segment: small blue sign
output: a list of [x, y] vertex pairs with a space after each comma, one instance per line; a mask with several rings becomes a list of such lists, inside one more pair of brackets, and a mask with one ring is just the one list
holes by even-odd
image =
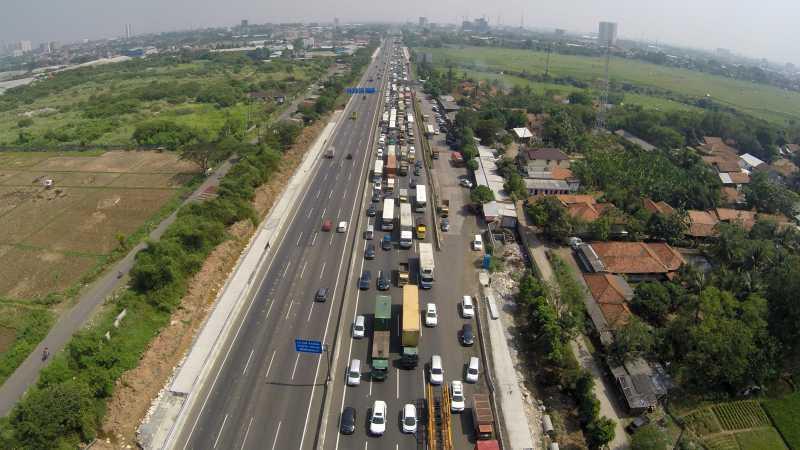
[[295, 339], [295, 348], [297, 352], [312, 353], [321, 354], [323, 351], [323, 349], [321, 341], [299, 339]]
[[488, 270], [490, 268], [491, 262], [491, 256], [489, 255], [484, 255], [483, 260], [483, 268]]
[[351, 88], [346, 88], [346, 93], [350, 95], [357, 94], [374, 94], [376, 91], [377, 93], [376, 88], [372, 87], [349, 87]]

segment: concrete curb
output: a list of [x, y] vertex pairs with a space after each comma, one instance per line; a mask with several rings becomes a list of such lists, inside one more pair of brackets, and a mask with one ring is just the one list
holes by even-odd
[[[192, 410], [198, 393], [202, 391], [216, 360], [225, 343], [230, 339], [230, 335], [245, 306], [252, 303], [255, 274], [262, 274], [268, 267], [264, 267], [264, 262], [269, 261], [267, 244], [280, 236], [290, 216], [288, 212], [298, 197], [308, 188], [308, 176], [316, 170], [322, 150], [335, 130], [337, 119], [335, 115], [305, 155], [298, 169], [291, 177], [277, 204], [271, 209], [258, 232], [253, 235], [238, 260], [234, 270], [219, 293], [212, 311], [196, 337], [188, 354], [175, 370], [168, 384], [155, 401], [138, 431], [140, 444], [144, 448], [152, 449], [171, 448], [175, 443], [178, 433], [186, 423], [188, 412]], [[251, 252], [257, 246], [265, 249], [259, 254]], [[232, 287], [243, 282], [242, 288], [237, 291]], [[158, 417], [157, 422], [151, 423], [148, 419]]]

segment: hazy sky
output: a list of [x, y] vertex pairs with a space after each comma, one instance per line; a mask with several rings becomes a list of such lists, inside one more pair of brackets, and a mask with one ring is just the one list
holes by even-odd
[[226, 26], [247, 18], [252, 23], [291, 21], [331, 21], [336, 15], [342, 22], [379, 20], [400, 22], [426, 16], [433, 22], [458, 22], [465, 16], [473, 18], [485, 15], [493, 25], [499, 16], [502, 23], [518, 25], [523, 14], [525, 26], [565, 28], [572, 31], [595, 31], [599, 20], [618, 21], [621, 36], [705, 48], [725, 47], [750, 56], [765, 57], [777, 62], [790, 61], [800, 64], [800, 0], [463, 0], [402, 0], [135, 0], [126, 2], [111, 0], [0, 0], [0, 41], [30, 40], [37, 42], [48, 40], [72, 41], [84, 38], [112, 37], [123, 34], [124, 23], [131, 23], [136, 33], [165, 31], [204, 26]]

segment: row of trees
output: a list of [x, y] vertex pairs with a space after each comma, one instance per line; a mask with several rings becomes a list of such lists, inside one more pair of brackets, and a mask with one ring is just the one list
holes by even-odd
[[589, 446], [594, 449], [601, 448], [615, 437], [614, 421], [599, 414], [599, 402], [593, 392], [594, 381], [590, 373], [580, 367], [568, 343], [578, 334], [580, 322], [570, 306], [559, 308], [555, 306], [558, 302], [549, 298], [548, 289], [528, 272], [521, 278], [516, 301], [522, 323], [521, 332], [528, 354], [538, 362], [540, 380], [545, 384], [561, 386], [571, 394], [577, 403], [578, 417], [585, 434]]

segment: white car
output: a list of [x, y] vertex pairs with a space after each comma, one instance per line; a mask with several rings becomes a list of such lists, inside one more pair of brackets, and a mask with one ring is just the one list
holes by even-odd
[[479, 378], [479, 358], [474, 356], [470, 358], [467, 370], [466, 377], [466, 381], [470, 383], [477, 383]]
[[461, 179], [460, 183], [462, 187], [471, 188], [473, 187], [473, 183], [470, 180], [466, 179]]
[[457, 380], [453, 380], [451, 383], [451, 412], [460, 412], [464, 411], [465, 407], [465, 400], [462, 381]]
[[474, 307], [472, 299], [470, 296], [463, 296], [462, 301], [462, 314], [463, 318], [469, 319], [474, 317]]
[[438, 314], [436, 306], [434, 303], [427, 303], [425, 317], [425, 325], [429, 327], [436, 327], [438, 324]]
[[442, 385], [444, 378], [444, 374], [442, 362], [440, 355], [433, 355], [431, 359], [430, 373], [430, 377], [429, 382], [433, 385]]
[[359, 339], [365, 337], [365, 317], [362, 315], [358, 315], [355, 320], [353, 327], [353, 337]]
[[382, 148], [378, 148], [377, 151], [377, 158], [383, 158], [383, 150]]
[[409, 403], [404, 405], [402, 412], [402, 431], [405, 433], [416, 433], [417, 429], [417, 416], [416, 409], [415, 405]]
[[347, 226], [347, 222], [345, 221], [341, 221], [338, 223], [337, 232], [343, 233], [346, 232]]
[[374, 402], [370, 419], [369, 431], [373, 435], [383, 435], [386, 429], [386, 416], [387, 406], [384, 401], [378, 400]]

